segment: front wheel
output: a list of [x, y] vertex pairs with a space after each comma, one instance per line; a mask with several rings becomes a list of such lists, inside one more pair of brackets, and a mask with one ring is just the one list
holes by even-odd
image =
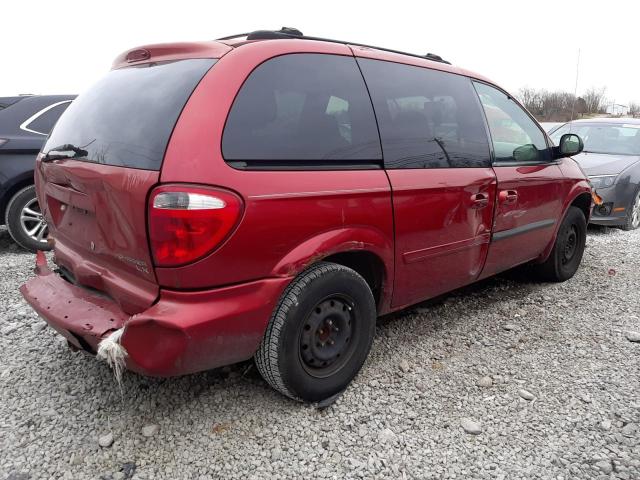
[[326, 399], [344, 390], [359, 371], [367, 358], [375, 332], [376, 309], [373, 295], [366, 281], [354, 270], [338, 264], [322, 262], [304, 271], [294, 279], [285, 291], [271, 318], [260, 347], [255, 356], [256, 365], [264, 379], [274, 388], [289, 397], [297, 400], [314, 402]]
[[544, 263], [534, 266], [534, 270], [541, 279], [546, 281], [561, 282], [565, 281], [573, 277], [577, 270], [581, 262], [586, 244], [586, 220], [583, 212], [577, 207], [571, 206], [567, 212], [558, 231], [556, 239], [552, 250], [548, 258]]
[[11, 199], [7, 207], [5, 220], [9, 233], [17, 244], [26, 249], [34, 252], [37, 250], [49, 250], [50, 247], [47, 242], [47, 236], [48, 230], [36, 197], [35, 186], [30, 185], [17, 192]]
[[627, 217], [625, 223], [622, 227], [622, 229], [628, 231], [638, 229], [640, 226], [640, 188], [638, 188], [632, 201], [630, 209], [628, 210]]

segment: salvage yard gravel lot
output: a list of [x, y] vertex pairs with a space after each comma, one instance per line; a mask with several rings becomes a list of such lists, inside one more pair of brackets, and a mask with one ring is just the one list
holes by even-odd
[[0, 480], [55, 478], [83, 479], [230, 478], [466, 478], [640, 479], [640, 344], [631, 332], [640, 332], [640, 231], [624, 232], [613, 229], [590, 229], [583, 265], [573, 279], [563, 284], [538, 284], [527, 281], [525, 275], [505, 274], [380, 321], [372, 352], [360, 375], [337, 402], [323, 410], [288, 400], [268, 387], [250, 362], [210, 372], [172, 379], [151, 379], [126, 372], [120, 391], [108, 367], [83, 353], [75, 353], [31, 311], [18, 293], [18, 287], [32, 275], [34, 256], [16, 249], [5, 230], [0, 230]]

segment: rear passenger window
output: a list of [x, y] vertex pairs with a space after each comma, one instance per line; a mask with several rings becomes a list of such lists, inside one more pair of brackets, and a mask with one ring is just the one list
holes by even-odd
[[426, 68], [368, 59], [358, 59], [371, 94], [379, 125], [386, 168], [431, 168], [490, 167], [490, 150], [481, 108], [469, 78]]
[[323, 166], [329, 168], [341, 166], [367, 167], [381, 164], [382, 155], [373, 111], [365, 85], [354, 58], [322, 54], [289, 54], [272, 59], [257, 67], [248, 78], [240, 90], [230, 111], [223, 135], [222, 149], [225, 160], [238, 168], [305, 167]]
[[71, 101], [67, 102], [61, 103], [49, 109], [40, 115], [25, 127], [31, 130], [43, 134], [49, 134], [56, 122], [69, 105]]

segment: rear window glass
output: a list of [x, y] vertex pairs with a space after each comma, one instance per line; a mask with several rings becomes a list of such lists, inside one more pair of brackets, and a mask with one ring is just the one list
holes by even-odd
[[379, 124], [386, 168], [435, 168], [490, 167], [490, 152], [488, 138], [480, 104], [469, 79], [462, 76], [426, 68], [370, 59], [358, 59], [371, 94]]
[[305, 165], [333, 165], [381, 160], [381, 150], [372, 106], [363, 79], [353, 58], [326, 54], [289, 54], [272, 59], [257, 67], [245, 82], [235, 100], [226, 123], [222, 145], [224, 159], [239, 167], [272, 165], [291, 166], [299, 162]]
[[117, 166], [153, 170], [160, 169], [168, 141], [178, 117], [191, 94], [204, 75], [214, 63], [215, 59], [189, 59], [171, 62], [154, 63], [111, 71], [90, 89], [75, 100], [59, 120], [43, 148], [44, 153], [59, 147], [71, 145], [82, 151], [82, 155], [75, 159]]

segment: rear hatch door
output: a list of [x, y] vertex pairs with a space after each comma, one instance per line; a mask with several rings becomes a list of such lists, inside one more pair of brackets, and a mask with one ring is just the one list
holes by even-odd
[[73, 102], [57, 123], [38, 158], [36, 178], [39, 196], [45, 207], [45, 214], [55, 246], [55, 260], [62, 274], [73, 283], [94, 289], [111, 297], [130, 315], [148, 308], [158, 296], [158, 290], [147, 239], [146, 213], [148, 193], [158, 181], [163, 158], [173, 129], [189, 97], [199, 82], [214, 63], [215, 59], [186, 59], [141, 65], [113, 70]]

